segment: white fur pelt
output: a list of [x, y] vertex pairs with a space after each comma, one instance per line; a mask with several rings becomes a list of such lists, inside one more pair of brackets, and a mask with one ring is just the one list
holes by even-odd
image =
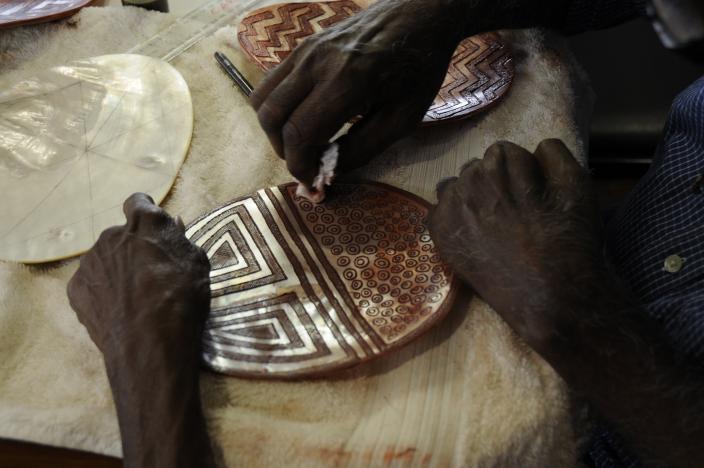
[[[337, 466], [407, 466], [566, 467], [575, 465], [577, 444], [569, 398], [563, 383], [543, 360], [525, 346], [489, 307], [465, 289], [447, 319], [413, 343], [397, 351], [331, 379], [291, 382], [244, 380], [203, 372], [201, 382], [209, 429], [225, 464], [244, 467]], [[0, 262], [0, 436], [80, 449], [120, 456], [119, 431], [101, 356], [70, 308], [64, 290], [78, 263], [74, 260], [38, 268]], [[585, 153], [577, 123], [573, 68], [559, 40], [532, 30], [503, 34], [515, 50], [516, 80], [505, 100], [484, 115], [459, 123], [420, 131], [396, 145], [356, 176], [382, 180], [432, 200], [434, 187], [439, 178], [456, 174], [465, 161], [482, 156], [486, 147], [497, 140], [512, 140], [532, 150], [542, 138], [561, 137], [583, 162]], [[188, 221], [226, 201], [262, 188], [291, 180], [282, 162], [275, 156], [244, 97], [213, 61], [213, 51], [224, 50], [256, 85], [261, 76], [236, 49], [235, 29], [228, 26], [172, 61], [189, 84], [194, 103], [195, 123], [191, 149], [164, 208]], [[39, 70], [88, 56], [122, 52], [174, 21], [172, 16], [125, 8], [87, 8], [70, 21], [0, 32], [0, 79], [11, 84]]]

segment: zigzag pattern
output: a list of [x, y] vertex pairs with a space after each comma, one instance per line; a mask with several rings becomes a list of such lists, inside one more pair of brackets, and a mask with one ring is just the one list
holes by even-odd
[[303, 39], [347, 18], [361, 10], [357, 4], [350, 0], [331, 2], [287, 4], [260, 9], [250, 14], [242, 21], [238, 35], [238, 39], [243, 49], [265, 70], [269, 70], [286, 58]]
[[[437, 96], [423, 119], [423, 124], [431, 124], [443, 120], [465, 118], [494, 103], [504, 95], [512, 82], [514, 71], [510, 53], [496, 33], [486, 33], [466, 39], [459, 44], [452, 58], [447, 75]], [[270, 6], [256, 11], [247, 16], [240, 25], [238, 38], [242, 48], [251, 59], [264, 70], [270, 70], [286, 58], [299, 43], [307, 37], [349, 17], [362, 9], [353, 0], [340, 0], [331, 2], [286, 4]]]
[[463, 40], [456, 50], [448, 70], [448, 75], [433, 103], [424, 117], [424, 123], [468, 116], [498, 100], [508, 89], [513, 77], [513, 66], [512, 59], [505, 45], [501, 43], [497, 34], [493, 33], [486, 33]]

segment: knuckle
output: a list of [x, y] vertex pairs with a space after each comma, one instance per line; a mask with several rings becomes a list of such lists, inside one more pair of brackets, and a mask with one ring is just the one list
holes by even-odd
[[483, 159], [477, 159], [465, 165], [462, 169], [459, 180], [463, 190], [470, 188], [485, 176], [487, 162]]
[[167, 224], [172, 220], [171, 216], [165, 211], [155, 205], [142, 205], [133, 212], [133, 221], [140, 223], [144, 222], [157, 225]]
[[145, 195], [140, 192], [136, 192], [132, 194], [125, 200], [125, 204], [130, 205], [137, 204], [142, 200]]
[[546, 140], [541, 141], [535, 151], [540, 153], [551, 154], [562, 149], [564, 144], [559, 140], [554, 138], [551, 138]]
[[102, 231], [98, 238], [96, 245], [110, 242], [116, 237], [122, 234], [125, 228], [121, 226], [112, 226]]
[[140, 193], [134, 193], [127, 197], [127, 198], [124, 202], [124, 207], [130, 207], [135, 204], [136, 204], [140, 197]]
[[496, 153], [501, 153], [505, 151], [511, 144], [510, 142], [503, 140], [499, 140], [489, 146], [488, 151], [490, 151]]
[[524, 147], [508, 141], [500, 141], [492, 145], [494, 153], [497, 155], [504, 158], [507, 157], [514, 157], [512, 158], [522, 157], [531, 154]]
[[171, 216], [164, 210], [157, 207], [153, 207], [155, 208], [149, 209], [144, 211], [142, 215], [144, 218], [156, 223], [169, 223], [173, 220]]
[[436, 186], [436, 191], [439, 200], [443, 198], [444, 194], [450, 189], [451, 189], [458, 179], [455, 177], [447, 177], [438, 182]]
[[560, 139], [545, 139], [538, 144], [535, 153], [541, 154], [546, 158], [567, 162], [568, 158], [573, 159], [572, 153], [567, 148], [565, 144]]
[[295, 121], [289, 120], [283, 125], [282, 132], [282, 136], [285, 146], [298, 146], [304, 143], [306, 136], [299, 126]]
[[266, 133], [273, 133], [278, 131], [281, 127], [283, 123], [283, 112], [266, 100], [261, 106], [257, 112], [257, 117], [260, 124]]
[[154, 201], [152, 197], [147, 194], [140, 192], [136, 192], [129, 196], [125, 201], [123, 207], [127, 211], [134, 211], [139, 209], [147, 205], [153, 205]]
[[460, 175], [468, 173], [471, 171], [475, 171], [479, 165], [481, 160], [476, 158], [469, 161], [462, 166], [460, 171]]
[[549, 150], [564, 149], [566, 148], [562, 140], [555, 138], [548, 138], [550, 139], [545, 139], [541, 141], [538, 145], [538, 149]]
[[503, 160], [505, 156], [504, 147], [498, 144], [494, 144], [488, 148], [481, 162], [481, 168], [492, 168], [497, 166], [501, 160]]
[[488, 162], [495, 162], [493, 163], [503, 162], [510, 153], [519, 152], [520, 148], [516, 145], [510, 142], [506, 141], [498, 141], [490, 146], [485, 154], [484, 160]]

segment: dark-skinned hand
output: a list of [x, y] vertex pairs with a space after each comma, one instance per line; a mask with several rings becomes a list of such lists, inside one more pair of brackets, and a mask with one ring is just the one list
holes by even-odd
[[361, 165], [416, 128], [429, 107], [443, 80], [451, 57], [461, 36], [442, 20], [449, 14], [437, 0], [385, 0], [326, 30], [308, 38], [285, 60], [266, 77], [250, 98], [262, 126], [278, 155], [285, 159], [289, 172], [309, 189], [318, 171], [321, 156], [329, 141], [346, 122], [359, 115], [364, 117], [341, 139], [337, 172], [343, 172]]
[[78, 317], [103, 355], [117, 411], [123, 446], [124, 466], [129, 467], [170, 466], [215, 466], [200, 402], [199, 374], [201, 335], [209, 309], [209, 262], [204, 252], [186, 239], [184, 224], [156, 206], [146, 194], [134, 194], [123, 204], [127, 223], [104, 231], [94, 246], [82, 257], [80, 267], [68, 284], [69, 300]]
[[576, 393], [589, 401], [594, 412], [618, 432], [646, 466], [703, 467], [699, 449], [704, 431], [703, 388], [700, 362], [685, 361], [663, 334], [662, 324], [634, 301], [620, 279], [609, 270], [602, 246], [602, 236], [597, 204], [586, 170], [580, 167], [564, 144], [558, 140], [545, 140], [532, 153], [511, 143], [497, 143], [488, 149], [483, 159], [465, 166], [459, 177], [439, 185], [439, 203], [430, 216], [430, 231], [442, 257], [533, 349], [541, 355]]
[[487, 150], [484, 157], [465, 166], [459, 177], [440, 184], [438, 188], [439, 203], [430, 216], [430, 232], [442, 256], [467, 283], [505, 319], [507, 323], [533, 347], [539, 350], [560, 325], [560, 312], [575, 298], [572, 294], [586, 281], [599, 281], [603, 270], [601, 230], [598, 209], [586, 170], [581, 167], [560, 140], [544, 140], [533, 153], [516, 145], [504, 142], [496, 143]]
[[104, 231], [94, 246], [81, 258], [80, 267], [69, 283], [68, 294], [72, 306], [81, 322], [87, 329], [92, 339], [108, 360], [129, 360], [123, 353], [129, 348], [145, 349], [152, 346], [165, 346], [180, 354], [194, 352], [200, 341], [199, 334], [209, 309], [209, 262], [204, 252], [185, 239], [183, 224], [155, 205], [148, 195], [134, 193], [124, 204], [127, 225], [113, 227]]

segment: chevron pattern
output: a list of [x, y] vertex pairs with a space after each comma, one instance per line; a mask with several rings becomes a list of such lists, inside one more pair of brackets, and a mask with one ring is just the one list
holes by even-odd
[[350, 0], [314, 3], [294, 3], [270, 6], [251, 13], [240, 24], [238, 39], [242, 47], [254, 61], [258, 65], [265, 70], [269, 70], [277, 65], [287, 57], [295, 47], [307, 37], [320, 31], [353, 15], [362, 9], [357, 4]]
[[509, 88], [512, 81], [514, 71], [511, 55], [496, 33], [485, 33], [465, 39], [460, 43], [449, 66], [448, 73], [433, 103], [427, 112], [424, 118], [425, 123], [466, 117], [486, 107], [499, 100]]
[[[508, 48], [495, 33], [485, 33], [465, 39], [460, 43], [454, 54], [445, 79], [437, 96], [423, 119], [423, 123], [427, 125], [446, 120], [466, 118], [497, 102], [509, 89], [514, 73], [512, 58]], [[239, 26], [238, 39], [243, 50], [252, 61], [264, 70], [270, 70], [284, 60], [303, 39], [351, 16], [360, 11], [361, 7], [351, 0], [340, 0], [331, 2], [309, 3], [294, 3], [275, 5], [257, 10], [246, 16]]]
[[211, 262], [211, 310], [203, 340], [204, 360], [214, 370], [235, 375], [266, 377], [300, 377], [321, 374], [373, 358], [407, 342], [444, 316], [454, 297], [453, 277], [440, 261], [424, 223], [428, 208], [425, 203], [393, 188], [374, 184], [349, 185], [336, 184], [326, 205], [316, 205], [295, 195], [295, 183], [258, 191], [255, 195], [235, 200], [194, 222], [185, 235], [205, 250]]

